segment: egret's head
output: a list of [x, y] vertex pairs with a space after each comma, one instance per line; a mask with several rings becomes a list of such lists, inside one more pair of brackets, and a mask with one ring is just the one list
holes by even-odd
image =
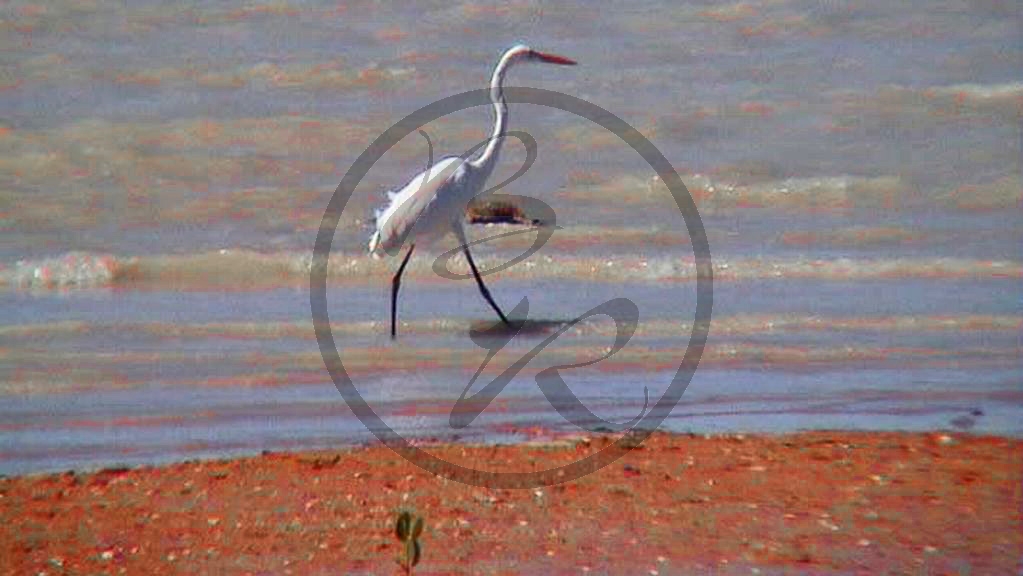
[[501, 60], [510, 62], [523, 61], [529, 61], [563, 65], [575, 65], [576, 62], [568, 58], [535, 50], [524, 44], [519, 44], [507, 50]]

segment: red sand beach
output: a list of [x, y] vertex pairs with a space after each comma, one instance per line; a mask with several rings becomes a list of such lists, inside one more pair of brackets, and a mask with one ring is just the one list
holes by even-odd
[[[710, 437], [658, 434], [602, 471], [561, 485], [526, 490], [489, 489], [438, 479], [381, 446], [312, 453], [271, 454], [234, 460], [189, 462], [160, 467], [7, 478], [0, 480], [0, 571], [4, 574], [396, 574], [398, 548], [392, 527], [399, 509], [412, 509], [427, 520], [418, 574], [680, 574], [833, 573], [1006, 574], [1019, 572], [1023, 548], [1023, 440], [946, 434], [813, 432], [778, 436], [735, 435]], [[600, 437], [515, 446], [432, 445], [428, 450], [450, 461], [488, 470], [534, 470], [562, 465], [603, 447], [609, 439]]]

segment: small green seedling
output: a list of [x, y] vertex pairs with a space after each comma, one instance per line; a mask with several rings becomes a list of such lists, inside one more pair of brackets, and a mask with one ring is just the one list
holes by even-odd
[[400, 513], [396, 523], [395, 534], [398, 540], [404, 544], [397, 562], [404, 568], [406, 575], [411, 576], [413, 572], [413, 567], [417, 565], [421, 556], [421, 547], [418, 541], [424, 527], [424, 522], [422, 518], [405, 511]]

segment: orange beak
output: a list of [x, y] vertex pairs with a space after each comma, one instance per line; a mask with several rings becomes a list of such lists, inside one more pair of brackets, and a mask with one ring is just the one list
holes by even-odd
[[564, 65], [577, 65], [576, 61], [570, 59], [562, 56], [533, 51], [534, 56], [544, 62], [553, 64]]

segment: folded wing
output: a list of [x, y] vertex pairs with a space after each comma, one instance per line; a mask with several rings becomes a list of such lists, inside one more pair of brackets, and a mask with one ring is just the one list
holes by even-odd
[[465, 160], [459, 157], [446, 157], [416, 176], [398, 192], [388, 192], [389, 203], [385, 208], [376, 210], [376, 229], [369, 241], [369, 252], [376, 256], [381, 252], [393, 255], [404, 243], [407, 237], [415, 231], [416, 235], [431, 231], [442, 232], [447, 230], [450, 224], [446, 221], [437, 221], [441, 214], [433, 213], [440, 203], [455, 200], [458, 195], [454, 189], [464, 182]]

